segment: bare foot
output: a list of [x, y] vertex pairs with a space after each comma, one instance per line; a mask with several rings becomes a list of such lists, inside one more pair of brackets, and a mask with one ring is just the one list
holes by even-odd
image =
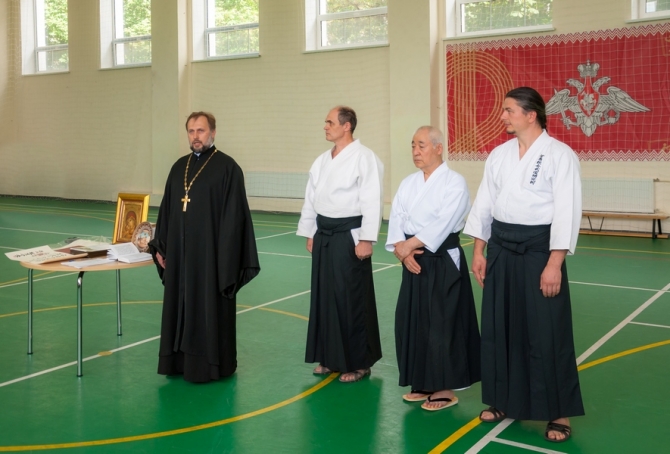
[[[547, 430], [546, 436], [549, 440], [553, 440], [559, 442], [564, 440], [570, 435], [563, 432], [556, 430]], [[555, 423], [570, 427], [569, 420], [568, 418], [559, 418], [550, 422]]]
[[[441, 390], [443, 391], [438, 391], [432, 394], [428, 400], [422, 404], [422, 408], [429, 410], [437, 410], [451, 406], [458, 402], [458, 400], [452, 390]], [[451, 401], [441, 400], [437, 400], [442, 398], [451, 399]]]
[[351, 372], [345, 373], [340, 376], [339, 381], [345, 383], [351, 383], [356, 382], [360, 380], [367, 375], [370, 375], [371, 371], [368, 367], [368, 369], [362, 369]]
[[318, 365], [313, 371], [313, 374], [320, 375], [327, 375], [331, 373], [332, 373], [332, 371], [326, 367], [322, 365]]

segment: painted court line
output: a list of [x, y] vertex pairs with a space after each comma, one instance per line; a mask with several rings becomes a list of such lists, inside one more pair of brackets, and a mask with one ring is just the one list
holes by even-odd
[[491, 441], [498, 443], [503, 444], [520, 448], [532, 451], [539, 452], [547, 454], [566, 454], [565, 452], [557, 451], [541, 448], [534, 446], [520, 443], [511, 441], [504, 439], [497, 438]]
[[630, 324], [634, 324], [639, 325], [653, 327], [665, 328], [670, 329], [670, 326], [654, 324], [638, 322], [631, 321]]
[[257, 238], [256, 237], [256, 241], [271, 238], [297, 233], [294, 231], [289, 231], [291, 232], [286, 232], [278, 234], [268, 236]]
[[62, 235], [85, 236], [96, 236], [88, 233], [85, 234], [83, 233], [70, 233], [64, 232], [42, 231], [38, 230], [18, 229], [14, 228], [0, 227], [0, 230], [16, 231], [21, 232], [38, 233], [55, 234]]
[[650, 298], [637, 309], [611, 330], [581, 355], [577, 359], [577, 364], [580, 364], [622, 329], [655, 301], [666, 292], [670, 289], [670, 282], [663, 289], [659, 291]]
[[[47, 277], [43, 278], [33, 279], [34, 284], [36, 282], [47, 280], [54, 279], [71, 275], [77, 274], [77, 272], [73, 272], [71, 273], [66, 273], [54, 276]], [[0, 289], [14, 286], [27, 284], [27, 277], [26, 280], [20, 282], [16, 282], [2, 285], [0, 285]]]
[[[78, 363], [75, 361], [46, 370], [15, 379], [4, 383], [0, 383], [0, 387], [6, 386], [10, 384], [18, 382], [68, 367]], [[254, 310], [258, 309], [283, 301], [299, 296], [307, 294], [311, 292], [311, 290], [308, 290], [281, 298], [236, 312], [237, 315]], [[114, 352], [123, 350], [149, 342], [160, 338], [160, 335], [131, 344], [109, 351]], [[385, 270], [396, 266], [398, 265], [390, 265], [373, 271], [373, 273]], [[102, 357], [98, 354], [82, 359], [85, 361]], [[72, 275], [77, 273], [68, 273]], [[51, 278], [60, 277], [60, 276], [51, 277]]]
[[[578, 366], [583, 362], [629, 323], [661, 296], [670, 289], [670, 282], [661, 290], [656, 293], [621, 322], [595, 343], [581, 355], [577, 359]], [[477, 454], [489, 443], [493, 441], [499, 442], [497, 436], [514, 421], [510, 419], [506, 419], [500, 423], [471, 448], [465, 454]], [[529, 444], [525, 449], [533, 450]], [[498, 430], [503, 425], [505, 426]]]

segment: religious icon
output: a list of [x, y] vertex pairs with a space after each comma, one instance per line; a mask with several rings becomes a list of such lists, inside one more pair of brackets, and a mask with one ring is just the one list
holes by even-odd
[[153, 237], [154, 228], [150, 222], [141, 222], [134, 231], [132, 238], [132, 242], [137, 248], [141, 252], [149, 252], [149, 243]]
[[147, 220], [149, 205], [149, 194], [135, 194], [119, 193], [117, 201], [117, 206], [113, 239], [112, 244], [133, 241], [134, 234], [139, 224], [143, 223]]

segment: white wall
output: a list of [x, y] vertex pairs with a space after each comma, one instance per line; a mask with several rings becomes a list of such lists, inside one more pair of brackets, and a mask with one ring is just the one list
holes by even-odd
[[[331, 145], [324, 140], [322, 125], [329, 108], [338, 104], [350, 104], [359, 114], [359, 124], [355, 136], [379, 154], [386, 167], [385, 194], [387, 208], [401, 179], [414, 170], [410, 158], [409, 144], [413, 130], [424, 123], [444, 127], [444, 48], [439, 27], [444, 9], [440, 0], [388, 0], [390, 47], [311, 53], [304, 53], [303, 0], [260, 0], [260, 58], [191, 62], [189, 26], [190, 0], [153, 0], [155, 63], [153, 67], [99, 70], [98, 0], [69, 0], [70, 72], [63, 74], [21, 76], [18, 0], [0, 0], [0, 158], [3, 162], [0, 194], [8, 194], [114, 200], [118, 192], [151, 192], [153, 205], [159, 202], [168, 169], [178, 156], [189, 151], [182, 123], [190, 110], [211, 110], [218, 118], [217, 145], [236, 159], [245, 171], [307, 171], [314, 158]], [[630, 16], [630, 0], [555, 0], [554, 13], [555, 34], [641, 25], [625, 22]], [[618, 176], [648, 176], [667, 181], [657, 184], [657, 207], [670, 212], [670, 162], [611, 163], [583, 162], [583, 176], [606, 174]], [[466, 176], [473, 198], [480, 180], [484, 163], [456, 161], [449, 164]], [[296, 211], [302, 202], [255, 200], [251, 207], [258, 209]]]

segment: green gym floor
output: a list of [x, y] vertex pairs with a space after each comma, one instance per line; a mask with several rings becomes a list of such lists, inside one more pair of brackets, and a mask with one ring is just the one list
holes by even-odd
[[[83, 377], [76, 377], [76, 273], [35, 272], [34, 354], [27, 356], [27, 269], [1, 256], [0, 262], [0, 452], [47, 451], [70, 453], [483, 453], [499, 454], [532, 452], [597, 453], [670, 453], [666, 435], [669, 395], [667, 374], [670, 355], [670, 240], [580, 236], [577, 253], [568, 259], [576, 347], [586, 416], [572, 419], [573, 437], [562, 445], [543, 440], [544, 423], [507, 421], [497, 424], [480, 423], [477, 417], [482, 407], [479, 384], [458, 393], [459, 405], [433, 413], [400, 399], [408, 388], [399, 388], [393, 336], [393, 318], [401, 271], [395, 259], [378, 244], [372, 258], [384, 357], [373, 367], [371, 376], [355, 384], [341, 384], [335, 374], [324, 378], [311, 375], [313, 365], [303, 362], [309, 305], [310, 259], [302, 238], [295, 237], [297, 215], [253, 214], [262, 273], [238, 294], [238, 370], [234, 377], [204, 385], [188, 384], [178, 377], [169, 378], [156, 374], [162, 286], [153, 266], [124, 271], [122, 275], [123, 336], [116, 335], [116, 288], [114, 272], [86, 273], [83, 290]], [[0, 197], [0, 253], [55, 243], [76, 235], [112, 236], [115, 208], [112, 204]], [[462, 238], [469, 259], [472, 252], [471, 240]], [[478, 307], [482, 293], [473, 280]], [[156, 209], [151, 209], [149, 219], [155, 221]]]

